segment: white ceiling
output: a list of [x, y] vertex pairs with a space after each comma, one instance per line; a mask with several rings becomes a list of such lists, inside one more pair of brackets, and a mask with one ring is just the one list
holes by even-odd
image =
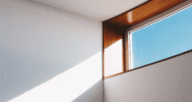
[[89, 17], [93, 18], [100, 21], [104, 21], [108, 19], [118, 15], [137, 6], [149, 0], [31, 0], [33, 1], [47, 5], [64, 10], [75, 13], [83, 15]]

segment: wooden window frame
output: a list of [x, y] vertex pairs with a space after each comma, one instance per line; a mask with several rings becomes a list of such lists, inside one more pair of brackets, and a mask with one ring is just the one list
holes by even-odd
[[[124, 33], [122, 33], [123, 37], [122, 36], [123, 41], [123, 45], [122, 45], [124, 50], [123, 55], [123, 72], [112, 75], [105, 77], [104, 76], [104, 65], [103, 67], [103, 79], [105, 79], [119, 75], [123, 74], [124, 73], [136, 70], [150, 65], [164, 61], [178, 56], [182, 55], [186, 53], [192, 52], [192, 50], [189, 50], [185, 52], [169, 57], [152, 63], [138, 67], [133, 69], [129, 69], [131, 63], [130, 62], [133, 60], [130, 60], [129, 56], [131, 52], [130, 49], [131, 51], [130, 46], [128, 49], [126, 45], [131, 43], [128, 39], [128, 35], [129, 37], [131, 33], [143, 28], [144, 28], [157, 22], [168, 17], [177, 13], [184, 10], [185, 9], [192, 6], [192, 0], [185, 0], [182, 2], [180, 2], [176, 5], [170, 5], [173, 7], [168, 7], [168, 9], [164, 11], [157, 14], [151, 16], [151, 17], [144, 19], [146, 20], [141, 20], [138, 24], [138, 22], [134, 24], [130, 24], [130, 26], [120, 26], [122, 25], [118, 23], [117, 25], [122, 28], [123, 28]], [[113, 21], [115, 20], [111, 19], [113, 20], [109, 19], [111, 20], [104, 21], [103, 24], [111, 24], [108, 22]], [[144, 4], [138, 7], [137, 8], [141, 7], [145, 5], [147, 5], [147, 3]], [[120, 15], [121, 18], [123, 16], [121, 15], [125, 15], [127, 13], [123, 13], [125, 14]], [[105, 40], [103, 38], [103, 44]], [[119, 17], [119, 16], [114, 18], [115, 19]], [[129, 63], [127, 63], [125, 62], [129, 61]], [[104, 48], [103, 47], [103, 52], [104, 52]], [[115, 25], [114, 22], [113, 23], [113, 25]], [[176, 0], [178, 1], [180, 0]], [[132, 10], [134, 10], [133, 8]], [[128, 12], [130, 12], [129, 10]], [[104, 57], [104, 53], [103, 54]], [[104, 60], [103, 63], [104, 64]]]

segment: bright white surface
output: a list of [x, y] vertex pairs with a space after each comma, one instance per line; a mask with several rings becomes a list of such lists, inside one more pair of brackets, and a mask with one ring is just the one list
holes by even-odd
[[15, 98], [8, 102], [71, 102], [76, 98], [82, 94], [94, 85], [101, 80], [101, 75], [102, 77], [100, 66], [102, 64], [98, 63], [98, 60], [100, 60], [101, 52], [99, 52], [90, 58], [64, 72], [59, 75], [40, 85]]
[[64, 10], [75, 13], [79, 14], [96, 19], [100, 21], [103, 21], [118, 15], [135, 7], [149, 0], [31, 0], [33, 1], [47, 5]]
[[[31, 101], [36, 102], [59, 102], [59, 100], [63, 102], [79, 101], [98, 102], [103, 100], [102, 62], [102, 23], [94, 20], [59, 10], [49, 7], [28, 2], [15, 0], [0, 0], [0, 72], [3, 68], [3, 77], [0, 78], [0, 102], [6, 102], [12, 100], [11, 102], [27, 102]], [[91, 91], [91, 95], [85, 95]]]
[[104, 70], [104, 75], [107, 76], [122, 72], [123, 71], [122, 62], [122, 39], [118, 41], [104, 50], [104, 62], [105, 62], [104, 66], [105, 72]]
[[129, 72], [113, 77], [104, 80], [104, 96], [105, 102], [129, 102], [127, 101], [134, 102], [190, 102], [192, 97], [191, 98], [192, 92], [192, 72], [191, 74], [192, 66], [192, 52], [185, 54], [168, 60], [151, 65], [144, 68]]
[[128, 63], [129, 63], [129, 70], [133, 69], [133, 59], [132, 46], [132, 34], [128, 34], [128, 39], [129, 43], [127, 47], [128, 47], [129, 51], [129, 56], [130, 54], [129, 59], [130, 59], [129, 62], [125, 62]]
[[[151, 65], [137, 70], [125, 73], [121, 75], [110, 78], [104, 80], [104, 90], [105, 88], [104, 94], [105, 102], [128, 102], [126, 101], [135, 102], [190, 102], [192, 98], [191, 96], [192, 94], [192, 52], [185, 54], [168, 60]], [[161, 14], [151, 18], [141, 23], [136, 25], [129, 29], [130, 30], [135, 31], [155, 22], [156, 21], [165, 17], [169, 14], [173, 14], [173, 12], [179, 11], [184, 8], [188, 7], [192, 4], [192, 0], [187, 0], [187, 1], [180, 4], [171, 9], [166, 11]]]

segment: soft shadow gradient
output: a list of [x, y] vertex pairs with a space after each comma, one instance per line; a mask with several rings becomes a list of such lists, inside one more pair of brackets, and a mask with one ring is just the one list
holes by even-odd
[[92, 20], [81, 16], [54, 8], [25, 0], [0, 0], [0, 48], [0, 69], [3, 73], [0, 71], [1, 75], [0, 86], [0, 102], [8, 102], [6, 101], [15, 102], [60, 102], [58, 101], [66, 102], [70, 102], [74, 100], [95, 84], [102, 79], [102, 53], [101, 55], [102, 47], [102, 22]]
[[[51, 60], [46, 59], [39, 56], [33, 56], [29, 54], [11, 50], [7, 49], [1, 47], [1, 65], [3, 65], [4, 79], [1, 85], [0, 91], [1, 97], [0, 96], [1, 102], [7, 102], [5, 101], [14, 102], [31, 102], [38, 101], [61, 102], [65, 101], [66, 102], [70, 102], [78, 97], [79, 98], [75, 100], [81, 101], [78, 99], [84, 99], [85, 96], [82, 97], [80, 96], [82, 93], [87, 94], [85, 91], [92, 87], [90, 90], [94, 91], [94, 88], [101, 88], [96, 90], [95, 91], [100, 91], [94, 94], [102, 94], [101, 90], [103, 85], [99, 85], [103, 82], [101, 75], [102, 77], [100, 66], [101, 66], [98, 61], [101, 57], [101, 52], [94, 55], [90, 55], [91, 57], [84, 61], [76, 65], [71, 66], [57, 66], [59, 62], [55, 62]], [[87, 92], [90, 93], [90, 91]]]

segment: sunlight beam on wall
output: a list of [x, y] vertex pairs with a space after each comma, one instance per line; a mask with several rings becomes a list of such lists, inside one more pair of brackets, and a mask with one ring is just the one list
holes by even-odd
[[118, 41], [112, 45], [105, 49], [104, 56], [104, 62], [105, 62], [104, 66], [105, 72], [104, 70], [104, 75], [107, 76], [115, 74], [123, 71], [122, 60], [122, 39]]
[[57, 76], [56, 76], [48, 81], [34, 88], [15, 98], [9, 101], [10, 102], [70, 102], [72, 101], [83, 93], [95, 84], [100, 80], [102, 79], [102, 56], [101, 52], [99, 52], [86, 60], [83, 62], [79, 64]]

